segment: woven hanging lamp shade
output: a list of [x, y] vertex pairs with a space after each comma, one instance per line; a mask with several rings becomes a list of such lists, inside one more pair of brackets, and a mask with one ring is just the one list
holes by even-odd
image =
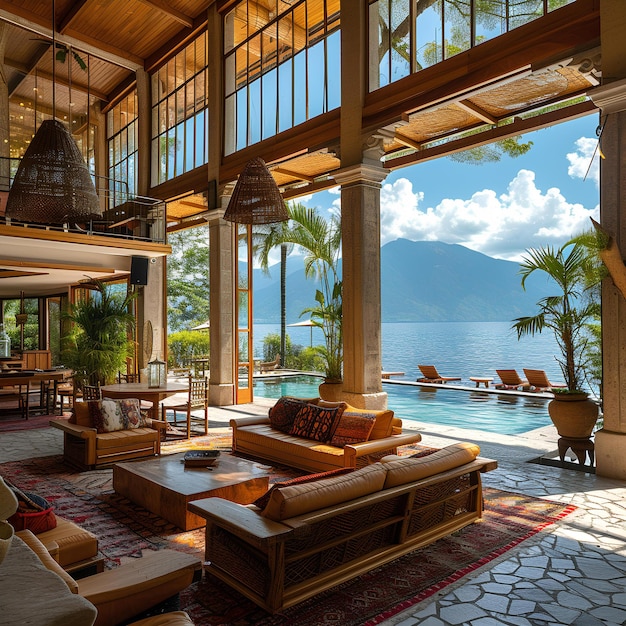
[[50, 119], [43, 121], [28, 148], [19, 166], [7, 200], [6, 216], [19, 221], [47, 224], [59, 224], [85, 221], [102, 215], [98, 197], [86, 163], [83, 158], [76, 143], [64, 124], [57, 120]]
[[259, 158], [255, 158], [247, 163], [240, 175], [224, 216], [224, 220], [246, 224], [265, 224], [285, 221], [289, 219], [285, 203], [275, 182], [263, 160]]

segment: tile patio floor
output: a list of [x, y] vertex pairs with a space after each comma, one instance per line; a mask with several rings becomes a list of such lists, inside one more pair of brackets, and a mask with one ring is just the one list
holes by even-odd
[[[518, 626], [539, 625], [614, 626], [626, 624], [626, 483], [599, 478], [589, 473], [534, 464], [527, 461], [556, 450], [556, 432], [549, 427], [520, 436], [507, 436], [422, 424], [420, 429], [425, 444], [439, 446], [459, 440], [473, 441], [481, 446], [482, 456], [498, 459], [500, 468], [483, 476], [485, 486], [546, 498], [579, 507], [574, 513], [427, 600], [384, 622], [385, 626], [446, 626], [453, 625], [494, 626], [509, 624]], [[56, 429], [45, 428], [38, 430], [3, 433], [0, 437], [0, 462], [62, 453], [62, 433]], [[230, 416], [265, 413], [273, 401], [259, 399], [252, 405], [210, 409], [211, 429], [227, 429]]]

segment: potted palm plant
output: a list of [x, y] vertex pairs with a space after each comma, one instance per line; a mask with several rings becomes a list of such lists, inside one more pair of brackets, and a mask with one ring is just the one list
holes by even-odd
[[119, 285], [108, 285], [94, 279], [89, 286], [93, 288], [93, 293], [71, 305], [63, 315], [64, 320], [71, 323], [71, 330], [63, 338], [62, 358], [65, 365], [74, 371], [74, 381], [79, 390], [84, 384], [101, 385], [113, 382], [118, 372], [126, 367], [126, 358], [132, 354], [133, 343], [129, 336], [130, 331], [134, 328], [135, 320], [131, 306], [132, 301], [136, 298], [136, 293], [116, 290]]
[[541, 272], [549, 277], [556, 287], [556, 293], [541, 299], [537, 304], [538, 310], [535, 315], [522, 317], [515, 320], [513, 326], [519, 338], [541, 332], [546, 328], [553, 332], [561, 354], [556, 357], [562, 372], [566, 386], [563, 390], [553, 390], [554, 398], [549, 404], [548, 412], [560, 436], [570, 438], [588, 438], [592, 432], [598, 417], [598, 405], [589, 398], [584, 386], [587, 363], [587, 348], [590, 340], [588, 326], [599, 314], [599, 302], [590, 295], [587, 278], [594, 263], [594, 255], [580, 238], [574, 238], [556, 250], [550, 246], [529, 250], [521, 262], [522, 288], [530, 276], [536, 272]]

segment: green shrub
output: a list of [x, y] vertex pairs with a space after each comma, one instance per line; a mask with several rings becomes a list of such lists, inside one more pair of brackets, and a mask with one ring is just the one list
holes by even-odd
[[168, 367], [173, 368], [190, 367], [192, 359], [208, 355], [210, 347], [209, 334], [201, 331], [183, 330], [168, 335]]

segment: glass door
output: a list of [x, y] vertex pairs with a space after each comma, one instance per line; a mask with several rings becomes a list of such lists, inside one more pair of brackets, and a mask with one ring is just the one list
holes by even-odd
[[253, 335], [252, 312], [253, 308], [252, 295], [252, 266], [251, 225], [237, 224], [237, 262], [236, 266], [237, 304], [236, 310], [237, 320], [236, 324], [237, 332], [237, 363], [236, 404], [253, 402]]

